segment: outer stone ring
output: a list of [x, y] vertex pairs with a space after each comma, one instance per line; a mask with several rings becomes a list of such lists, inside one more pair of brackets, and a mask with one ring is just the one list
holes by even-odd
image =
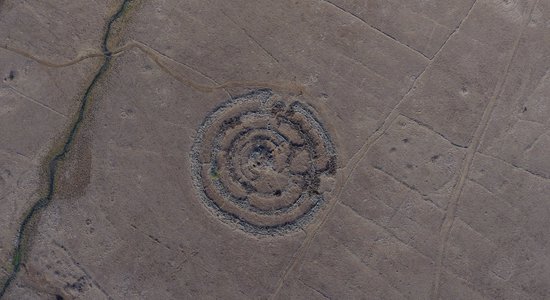
[[208, 115], [198, 130], [191, 154], [193, 179], [200, 198], [212, 212], [226, 221], [236, 224], [245, 231], [260, 234], [283, 233], [300, 227], [311, 218], [324, 202], [323, 183], [332, 179], [336, 171], [336, 153], [335, 148], [328, 134], [309, 105], [296, 101], [290, 102], [275, 95], [269, 90], [258, 90], [246, 95], [234, 98], [224, 103]]

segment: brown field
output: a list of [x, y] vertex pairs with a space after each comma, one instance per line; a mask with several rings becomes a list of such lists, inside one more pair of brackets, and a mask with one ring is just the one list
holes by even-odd
[[480, 299], [550, 299], [550, 0], [187, 0], [73, 0], [29, 1], [0, 0], [0, 299]]

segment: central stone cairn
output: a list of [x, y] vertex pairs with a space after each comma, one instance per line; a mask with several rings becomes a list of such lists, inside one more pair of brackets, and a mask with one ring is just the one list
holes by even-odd
[[259, 90], [249, 94], [232, 99], [223, 104], [208, 116], [198, 130], [196, 140], [192, 150], [193, 174], [194, 183], [201, 198], [210, 209], [224, 220], [235, 223], [242, 229], [248, 232], [260, 234], [284, 233], [300, 227], [310, 219], [324, 201], [324, 195], [336, 172], [336, 152], [328, 134], [316, 117], [311, 107], [298, 101], [289, 103], [268, 90]]

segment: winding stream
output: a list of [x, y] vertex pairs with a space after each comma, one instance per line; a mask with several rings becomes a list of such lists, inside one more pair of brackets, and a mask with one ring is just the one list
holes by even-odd
[[47, 188], [46, 196], [36, 201], [24, 216], [20, 224], [14, 247], [12, 259], [12, 271], [4, 282], [0, 284], [0, 299], [4, 296], [11, 283], [14, 281], [21, 268], [22, 258], [24, 247], [29, 241], [25, 239], [30, 233], [30, 225], [32, 220], [46, 207], [50, 204], [54, 196], [55, 190], [55, 182], [59, 164], [66, 156], [69, 152], [85, 116], [85, 113], [89, 105], [89, 101], [92, 91], [104, 73], [109, 68], [112, 56], [108, 46], [108, 42], [110, 37], [113, 24], [118, 19], [123, 16], [129, 4], [133, 0], [124, 0], [115, 13], [109, 19], [102, 40], [103, 62], [101, 66], [86, 89], [82, 97], [80, 106], [77, 113], [77, 117], [70, 126], [70, 130], [61, 149], [53, 154], [47, 165]]

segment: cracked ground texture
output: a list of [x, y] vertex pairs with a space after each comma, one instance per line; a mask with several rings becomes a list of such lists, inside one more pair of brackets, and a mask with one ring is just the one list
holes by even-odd
[[[328, 0], [278, 1], [166, 0], [22, 1], [2, 0], [0, 6], [0, 280], [4, 299], [550, 299], [550, 30], [550, 0]], [[338, 158], [333, 187], [324, 193], [325, 201], [313, 218], [294, 231], [265, 236], [249, 233], [213, 214], [201, 201], [192, 180], [192, 147], [203, 120], [226, 100], [260, 89], [269, 89], [277, 98], [298, 100], [311, 106], [333, 141]], [[67, 146], [57, 165], [53, 177], [50, 163]], [[52, 201], [33, 209], [50, 192]]]

